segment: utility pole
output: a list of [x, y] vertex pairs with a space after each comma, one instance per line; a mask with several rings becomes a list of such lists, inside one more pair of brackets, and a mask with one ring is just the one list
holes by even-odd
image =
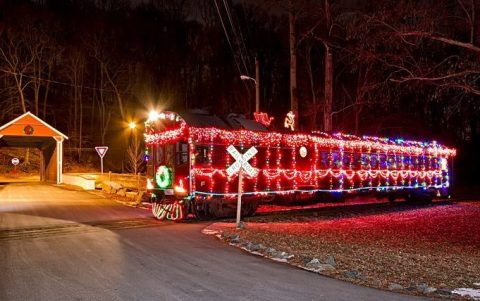
[[[255, 78], [253, 78], [247, 75], [243, 74], [240, 75], [240, 79], [243, 81], [247, 80], [251, 80], [255, 85], [255, 113], [259, 113], [260, 111], [260, 65], [259, 60], [257, 55], [255, 58]], [[251, 108], [251, 106], [248, 107]]]
[[333, 63], [332, 54], [329, 46], [326, 46], [325, 63], [325, 96], [324, 119], [324, 132], [328, 133], [332, 132], [332, 118], [333, 96]]
[[[333, 64], [332, 51], [328, 43], [329, 37], [324, 41], [325, 49], [325, 83], [324, 85], [325, 89], [324, 93], [325, 97], [324, 118], [324, 132], [332, 132], [333, 128], [332, 116], [333, 100]], [[326, 29], [329, 30], [332, 25], [332, 21], [329, 0], [324, 0], [324, 9], [326, 20]]]
[[290, 57], [290, 90], [291, 110], [297, 119], [300, 120], [298, 113], [297, 85], [297, 60], [296, 29], [295, 31], [296, 19], [295, 13], [294, 11], [293, 0], [290, 0], [289, 17], [289, 35]]
[[256, 77], [255, 85], [256, 87], [256, 101], [255, 112], [258, 113], [260, 112], [260, 68], [258, 56], [256, 56], [255, 59]]

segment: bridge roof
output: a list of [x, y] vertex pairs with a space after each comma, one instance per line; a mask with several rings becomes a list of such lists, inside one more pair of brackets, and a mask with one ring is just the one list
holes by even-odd
[[41, 119], [30, 112], [26, 112], [26, 113], [16, 118], [0, 127], [0, 137], [5, 136], [28, 137], [61, 137], [64, 139], [68, 139], [68, 137]]

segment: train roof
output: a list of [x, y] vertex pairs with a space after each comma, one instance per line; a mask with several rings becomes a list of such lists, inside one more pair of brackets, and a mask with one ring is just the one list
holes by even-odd
[[202, 110], [195, 110], [189, 112], [181, 113], [177, 114], [185, 121], [188, 126], [199, 127], [211, 127], [228, 130], [240, 130], [242, 129], [247, 130], [265, 132], [269, 129], [264, 125], [254, 120], [247, 119], [244, 115], [238, 114], [230, 114], [224, 117], [210, 114]]
[[[269, 130], [262, 124], [255, 121], [246, 119], [243, 115], [233, 114], [223, 117], [209, 114], [202, 111], [185, 113], [163, 112], [159, 114], [161, 120], [146, 121], [145, 143], [150, 144], [165, 144], [184, 139], [188, 139], [202, 143], [213, 143], [236, 144], [278, 147], [295, 147], [314, 144], [326, 148], [336, 148], [348, 150], [374, 150], [385, 152], [419, 154], [423, 153], [433, 155], [455, 156], [456, 150], [437, 143], [436, 141], [417, 141], [367, 136], [360, 136], [341, 134], [329, 134], [321, 132], [302, 133], [298, 132], [280, 132]], [[162, 120], [166, 123], [162, 126]]]
[[198, 113], [179, 113], [180, 117], [185, 121], [188, 126], [199, 127], [214, 127], [224, 129], [230, 129], [229, 125], [223, 120], [218, 116], [214, 115], [210, 115]]

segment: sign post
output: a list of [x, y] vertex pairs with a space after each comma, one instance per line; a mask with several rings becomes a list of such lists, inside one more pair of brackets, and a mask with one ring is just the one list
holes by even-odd
[[108, 146], [96, 146], [95, 149], [100, 158], [101, 162], [101, 172], [103, 175], [103, 159], [105, 155], [108, 150]]
[[14, 166], [13, 173], [16, 174], [16, 168], [19, 163], [20, 163], [19, 159], [15, 157], [16, 158], [12, 158], [11, 161], [12, 165]]
[[237, 228], [240, 228], [241, 210], [241, 200], [243, 191], [243, 187], [242, 183], [243, 179], [243, 171], [245, 171], [248, 175], [252, 177], [257, 174], [257, 170], [248, 163], [248, 160], [252, 158], [258, 151], [255, 147], [251, 147], [247, 152], [242, 155], [232, 144], [226, 149], [232, 156], [236, 160], [227, 170], [228, 175], [232, 175], [238, 172], [238, 190], [237, 209], [237, 213], [236, 220]]

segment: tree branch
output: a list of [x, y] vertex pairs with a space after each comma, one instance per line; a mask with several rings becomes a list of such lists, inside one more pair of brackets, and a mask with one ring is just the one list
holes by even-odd
[[426, 77], [418, 76], [402, 77], [398, 79], [392, 78], [391, 77], [390, 81], [398, 83], [403, 83], [409, 81], [439, 81], [467, 75], [474, 74], [480, 74], [480, 70], [467, 70], [465, 71], [448, 74], [444, 76], [434, 77]]
[[414, 36], [426, 38], [444, 43], [449, 45], [456, 46], [475, 52], [480, 53], [480, 47], [476, 46], [471, 43], [462, 42], [457, 40], [444, 37], [436, 35], [431, 33], [419, 31], [414, 31], [412, 32], [399, 32], [399, 35], [403, 37], [412, 36]]

